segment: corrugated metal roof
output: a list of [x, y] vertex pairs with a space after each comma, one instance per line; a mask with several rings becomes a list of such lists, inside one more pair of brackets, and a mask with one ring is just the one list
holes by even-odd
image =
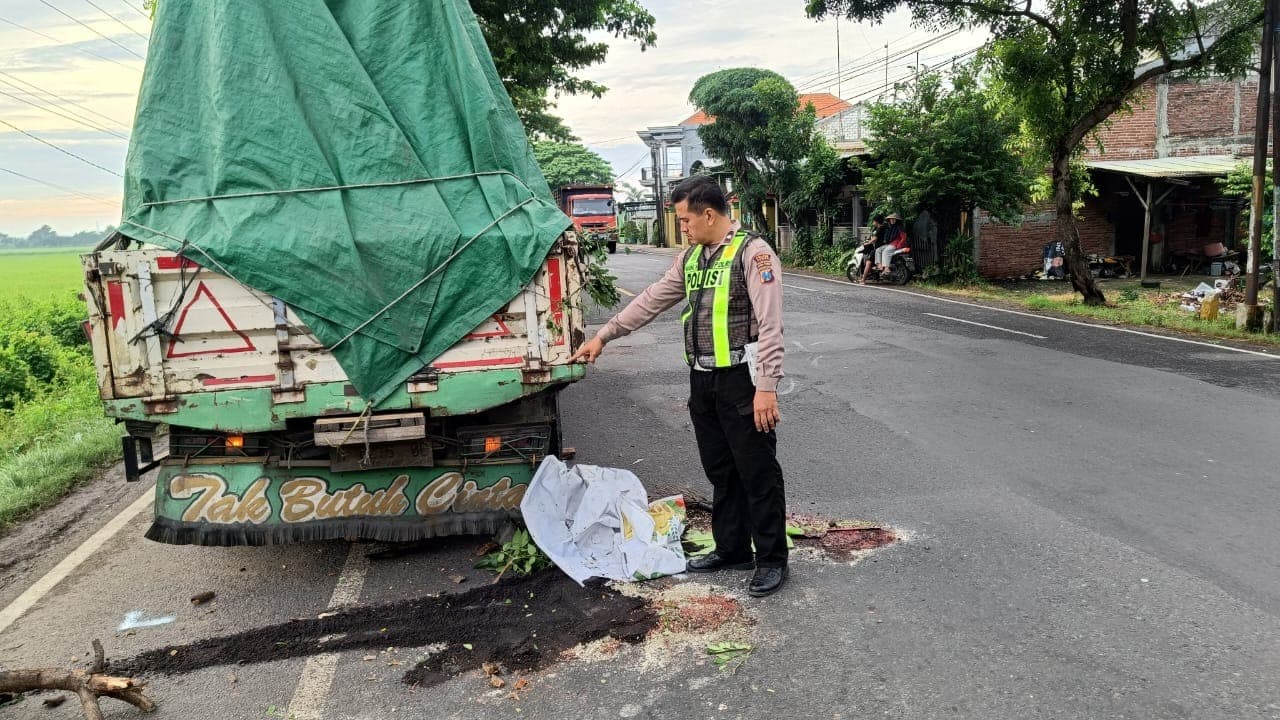
[[1247, 162], [1248, 158], [1239, 158], [1228, 155], [1176, 157], [1136, 160], [1100, 161], [1085, 161], [1085, 165], [1091, 169], [1153, 178], [1211, 176], [1225, 175], [1242, 162]]

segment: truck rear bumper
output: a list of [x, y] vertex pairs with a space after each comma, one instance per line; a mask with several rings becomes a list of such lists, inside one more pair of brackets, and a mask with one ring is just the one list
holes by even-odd
[[401, 542], [446, 535], [494, 533], [507, 521], [520, 517], [519, 506], [536, 467], [527, 462], [463, 467], [407, 468], [336, 473], [324, 467], [286, 467], [276, 462], [249, 462], [189, 464], [169, 460], [161, 464], [157, 479], [154, 522], [145, 536], [157, 542], [216, 546], [281, 544], [316, 540], [349, 539]]

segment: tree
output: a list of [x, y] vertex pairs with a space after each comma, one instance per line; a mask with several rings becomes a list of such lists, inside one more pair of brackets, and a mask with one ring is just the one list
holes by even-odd
[[[1245, 223], [1250, 221], [1252, 209], [1251, 204], [1253, 181], [1253, 170], [1251, 162], [1241, 162], [1225, 177], [1215, 179], [1215, 183], [1220, 189], [1224, 196], [1237, 198], [1241, 209], [1240, 220]], [[1266, 172], [1264, 176], [1262, 230], [1260, 241], [1261, 256], [1265, 259], [1274, 258], [1274, 222], [1273, 201], [1274, 193], [1271, 167], [1272, 162], [1268, 159]]]
[[777, 73], [759, 68], [732, 68], [705, 75], [696, 81], [690, 93], [690, 102], [715, 120], [699, 127], [699, 134], [707, 153], [722, 160], [733, 173], [737, 191], [749, 220], [758, 227], [763, 218], [763, 204], [766, 193], [773, 193], [784, 206], [789, 202], [787, 196], [798, 188], [800, 163], [808, 151], [815, 116], [812, 105], [800, 110], [795, 88]]
[[807, 0], [806, 11], [812, 17], [843, 15], [856, 20], [878, 21], [902, 7], [910, 9], [915, 25], [930, 28], [986, 28], [992, 33], [991, 52], [995, 78], [1013, 91], [1011, 97], [1051, 168], [1057, 239], [1065, 244], [1072, 283], [1088, 305], [1099, 305], [1105, 302], [1085, 263], [1072, 210], [1075, 195], [1071, 164], [1086, 138], [1114, 113], [1127, 109], [1132, 94], [1146, 82], [1176, 72], [1199, 76], [1213, 73], [1237, 77], [1248, 68], [1262, 18], [1260, 0], [1187, 0], [1183, 2], [1124, 0], [1062, 0], [1034, 4], [1026, 0]]
[[46, 224], [35, 230], [28, 236], [27, 243], [28, 247], [52, 247], [57, 245], [61, 237], [51, 226]]
[[623, 194], [624, 201], [629, 202], [636, 202], [652, 200], [652, 194], [647, 189], [624, 182], [617, 183], [617, 191]]
[[638, 42], [642, 51], [656, 44], [655, 17], [634, 0], [531, 0], [514, 4], [506, 0], [471, 0], [471, 6], [476, 15], [499, 74], [528, 133], [534, 138], [567, 141], [575, 139], [563, 122], [550, 112], [554, 107], [553, 94], [587, 94], [598, 99], [608, 88], [574, 74], [578, 71], [605, 61], [609, 45], [602, 41], [589, 41], [588, 34], [605, 32]]
[[552, 189], [575, 183], [612, 184], [613, 176], [612, 167], [602, 157], [580, 144], [549, 141], [539, 141], [532, 144], [534, 156]]
[[840, 198], [846, 187], [844, 162], [837, 151], [821, 135], [815, 135], [811, 140], [810, 147], [800, 172], [799, 191], [793, 195], [792, 207], [787, 210], [789, 215], [796, 216], [803, 207], [811, 208], [817, 215], [821, 232], [827, 245], [834, 245], [834, 226]]
[[1022, 159], [1014, 152], [1019, 130], [1018, 118], [998, 112], [990, 93], [980, 85], [976, 68], [968, 65], [951, 72], [949, 89], [940, 73], [925, 73], [908, 86], [904, 99], [896, 103], [878, 103], [869, 108], [867, 148], [880, 162], [864, 171], [867, 195], [877, 204], [890, 204], [909, 217], [927, 209], [936, 220], [943, 243], [961, 233], [962, 213], [970, 217], [980, 207], [1006, 222], [1018, 217], [1029, 200], [1031, 180]]

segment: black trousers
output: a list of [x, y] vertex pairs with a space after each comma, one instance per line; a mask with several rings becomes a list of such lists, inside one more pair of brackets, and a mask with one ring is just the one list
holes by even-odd
[[689, 408], [703, 468], [713, 487], [712, 531], [718, 553], [733, 561], [746, 561], [752, 558], [751, 543], [755, 544], [755, 561], [758, 567], [781, 567], [787, 564], [784, 485], [781, 468], [776, 458], [776, 432], [758, 432], [755, 426], [753, 405], [755, 390], [745, 364], [732, 368], [709, 371], [691, 370]]

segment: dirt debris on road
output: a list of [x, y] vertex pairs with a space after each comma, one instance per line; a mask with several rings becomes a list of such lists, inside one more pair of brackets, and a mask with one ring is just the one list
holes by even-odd
[[251, 664], [346, 650], [391, 647], [410, 648], [443, 643], [443, 647], [405, 673], [403, 682], [430, 687], [468, 670], [479, 670], [487, 661], [515, 671], [534, 670], [556, 661], [564, 650], [607, 636], [628, 643], [640, 642], [658, 622], [657, 614], [645, 601], [602, 586], [580, 587], [556, 569], [523, 578], [510, 578], [496, 584], [453, 595], [434, 596], [348, 610], [320, 618], [293, 621], [180, 645], [158, 648], [113, 664], [113, 669], [134, 674], [179, 674], [213, 666]]

